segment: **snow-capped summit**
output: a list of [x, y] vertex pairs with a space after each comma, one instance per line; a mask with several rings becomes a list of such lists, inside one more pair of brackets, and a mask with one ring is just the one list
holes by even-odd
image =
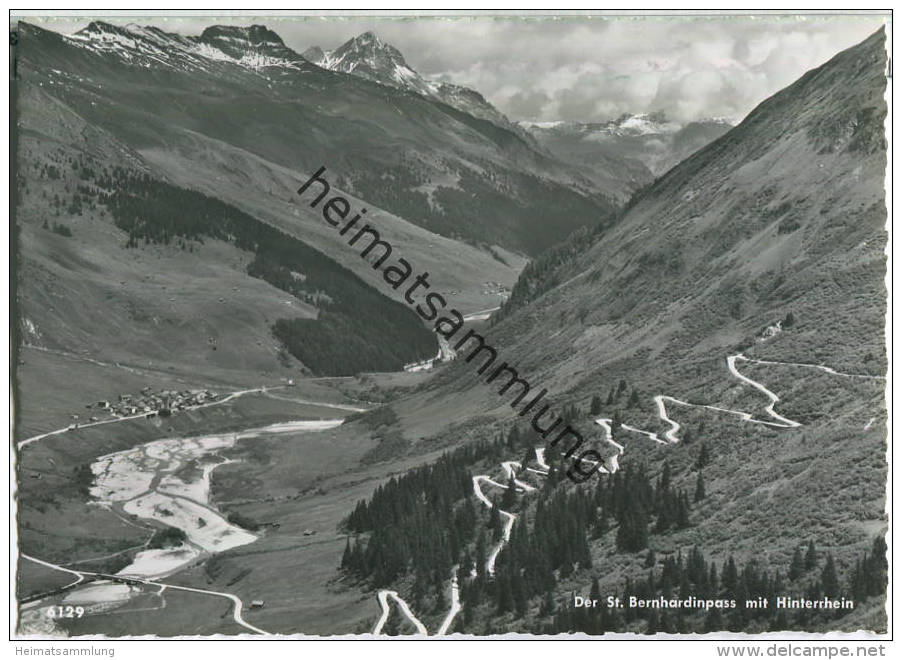
[[394, 47], [381, 41], [374, 33], [368, 31], [349, 40], [334, 50], [324, 52], [315, 45], [304, 52], [307, 59], [323, 68], [349, 73], [387, 85], [425, 95], [434, 95], [429, 82], [408, 66], [402, 54]]
[[682, 128], [680, 124], [669, 120], [663, 112], [655, 113], [625, 114], [609, 124], [610, 133], [625, 135], [671, 134]]
[[145, 50], [152, 52], [162, 49], [183, 47], [188, 43], [186, 39], [176, 34], [168, 34], [159, 29], [154, 27], [131, 24], [124, 26], [119, 26], [101, 21], [93, 21], [86, 27], [67, 37], [68, 41], [100, 51], [118, 52], [141, 51], [143, 46]]
[[147, 67], [167, 66], [187, 69], [203, 67], [204, 60], [198, 57], [195, 44], [189, 39], [177, 34], [164, 32], [158, 28], [132, 24], [121, 26], [101, 21], [93, 21], [85, 28], [63, 38], [66, 42], [97, 54], [116, 57], [132, 65]]
[[641, 161], [655, 176], [662, 173], [732, 128], [732, 122], [725, 118], [712, 118], [683, 123], [672, 120], [662, 111], [648, 113], [623, 114], [616, 118], [600, 122], [550, 121], [520, 121], [520, 126], [527, 130], [544, 146], [565, 161], [572, 160], [589, 164], [598, 162], [601, 154], [615, 154], [623, 158]]
[[235, 60], [255, 61], [259, 64], [265, 62], [269, 65], [299, 62], [304, 58], [286, 46], [278, 34], [263, 25], [252, 25], [248, 27], [216, 25], [206, 28], [196, 40], [198, 44], [216, 49]]
[[520, 125], [531, 131], [551, 131], [562, 134], [579, 134], [591, 139], [607, 136], [631, 137], [672, 135], [681, 129], [683, 125], [668, 118], [665, 113], [660, 112], [630, 114], [626, 112], [614, 119], [600, 122], [554, 121], [520, 121]]
[[528, 135], [520, 127], [513, 124], [480, 94], [472, 89], [450, 83], [431, 80], [422, 76], [408, 65], [402, 53], [392, 45], [384, 42], [373, 32], [367, 31], [349, 40], [334, 50], [324, 52], [317, 46], [312, 46], [302, 53], [305, 59], [323, 68], [355, 75], [381, 84], [411, 92], [437, 100], [480, 119], [484, 119], [513, 131], [529, 139]]
[[239, 26], [210, 26], [199, 36], [185, 36], [166, 32], [156, 27], [131, 24], [120, 26], [96, 20], [83, 29], [64, 38], [69, 43], [98, 54], [114, 56], [132, 65], [148, 68], [170, 67], [185, 70], [208, 70], [218, 63], [227, 62], [248, 69], [257, 70], [263, 67], [285, 67], [297, 70], [311, 67], [305, 59], [285, 45], [280, 36], [263, 25]]

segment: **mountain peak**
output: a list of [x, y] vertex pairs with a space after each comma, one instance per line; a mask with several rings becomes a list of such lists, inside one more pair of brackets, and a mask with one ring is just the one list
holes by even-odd
[[319, 64], [325, 59], [325, 53], [319, 46], [311, 46], [301, 54], [303, 58], [315, 64]]
[[284, 42], [278, 34], [263, 25], [254, 24], [248, 27], [220, 25], [211, 26], [205, 29], [200, 36], [199, 41], [206, 43], [237, 41], [242, 41], [257, 46], [277, 46], [284, 47]]
[[366, 44], [371, 43], [376, 46], [383, 45], [383, 43], [374, 32], [370, 31], [366, 31], [353, 39], [355, 41]]
[[250, 26], [235, 26], [217, 25], [206, 28], [199, 37], [193, 38], [201, 47], [207, 49], [204, 54], [218, 60], [223, 56], [241, 64], [253, 68], [272, 66], [296, 66], [305, 59], [286, 45], [278, 34], [264, 25], [255, 24]]
[[377, 65], [385, 67], [400, 66], [407, 66], [403, 56], [400, 51], [393, 46], [384, 42], [372, 31], [367, 31], [350, 39], [330, 53], [339, 57], [350, 58], [378, 58], [379, 62], [372, 62], [371, 66]]
[[324, 52], [317, 46], [312, 46], [303, 52], [303, 56], [306, 60], [326, 69], [350, 74], [398, 89], [415, 93], [446, 104], [476, 117], [513, 131], [522, 137], [531, 139], [525, 131], [513, 125], [479, 93], [471, 89], [454, 84], [426, 79], [408, 65], [400, 51], [390, 44], [383, 42], [373, 31], [366, 31], [352, 38], [333, 50]]
[[65, 38], [68, 42], [99, 54], [115, 56], [132, 65], [155, 68], [165, 66], [181, 69], [210, 69], [224, 62], [255, 70], [273, 66], [286, 67], [298, 70], [305, 69], [310, 66], [300, 55], [286, 46], [279, 35], [264, 25], [237, 26], [231, 25], [216, 25], [208, 27], [198, 36], [186, 36], [165, 32], [158, 27], [133, 24], [119, 26], [95, 20], [83, 29]]
[[[372, 31], [367, 31], [347, 41], [337, 48], [324, 54], [317, 63], [324, 68], [349, 73], [386, 85], [407, 90], [426, 95], [431, 95], [431, 85], [416, 72], [408, 66], [401, 52], [391, 45], [383, 42]], [[312, 48], [305, 51], [311, 55], [310, 61], [316, 53]]]
[[127, 28], [117, 26], [100, 20], [90, 22], [86, 27], [76, 32], [75, 35], [89, 38], [99, 36], [105, 34], [128, 34]]

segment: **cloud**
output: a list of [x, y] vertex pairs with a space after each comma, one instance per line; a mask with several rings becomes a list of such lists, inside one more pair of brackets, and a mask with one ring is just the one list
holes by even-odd
[[562, 119], [603, 120], [623, 114], [663, 110], [675, 119], [690, 120], [708, 116], [726, 116], [741, 120], [756, 105], [840, 51], [859, 42], [879, 28], [884, 20], [878, 16], [788, 17], [769, 16], [754, 18], [729, 17], [525, 20], [520, 19], [430, 20], [411, 26], [384, 22], [371, 27], [401, 50], [415, 70], [475, 88], [513, 119], [553, 120]]
[[[757, 104], [840, 51], [861, 41], [884, 24], [881, 16], [762, 16], [626, 17], [456, 17], [452, 18], [324, 17], [235, 17], [237, 24], [265, 23], [280, 34], [289, 46], [301, 52], [313, 44], [328, 50], [369, 29], [398, 48], [412, 67], [424, 75], [473, 87], [514, 120], [605, 120], [622, 114], [662, 110], [675, 119], [690, 120], [708, 116], [727, 116], [740, 120]], [[142, 21], [185, 34], [198, 34], [205, 24], [229, 22], [225, 17], [212, 21], [195, 18]]]
[[505, 104], [507, 106], [509, 114], [516, 116], [536, 116], [540, 115], [552, 100], [547, 94], [541, 91], [526, 91], [516, 91], [506, 99]]

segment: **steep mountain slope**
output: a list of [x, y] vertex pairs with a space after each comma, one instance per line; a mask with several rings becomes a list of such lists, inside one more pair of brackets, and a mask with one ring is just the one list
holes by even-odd
[[604, 171], [620, 162], [633, 164], [631, 174], [637, 179], [642, 173], [636, 170], [635, 160], [641, 163], [654, 175], [658, 176], [723, 134], [731, 128], [731, 124], [725, 119], [707, 119], [682, 124], [668, 120], [664, 113], [637, 115], [624, 115], [614, 120], [602, 123], [558, 122], [521, 122], [540, 143], [557, 157], [587, 166], [589, 172], [599, 167]]
[[655, 172], [663, 173], [687, 158], [725, 133], [733, 127], [732, 123], [724, 119], [704, 119], [684, 124], [672, 137], [669, 153], [656, 163]]
[[187, 71], [200, 71], [226, 73], [231, 69], [225, 64], [238, 65], [243, 68], [255, 69], [268, 66], [279, 66], [310, 72], [316, 70], [306, 60], [284, 45], [280, 37], [264, 26], [254, 25], [246, 28], [234, 26], [212, 26], [196, 37], [185, 37], [175, 33], [168, 33], [155, 27], [132, 24], [120, 26], [101, 21], [94, 21], [78, 32], [62, 37], [63, 42], [100, 55], [107, 55], [135, 66], [160, 69], [171, 68]]
[[[527, 324], [544, 334], [539, 318], [580, 318], [543, 347], [575, 341], [606, 357], [647, 347], [653, 357], [674, 350], [686, 356], [724, 341], [726, 346], [753, 337], [758, 327], [776, 320], [792, 308], [830, 323], [808, 322], [794, 332], [831, 348], [840, 362], [861, 360], [868, 350], [882, 355], [882, 285], [884, 232], [883, 173], [885, 162], [882, 35], [878, 35], [840, 55], [758, 106], [741, 124], [675, 168], [635, 198], [613, 227], [586, 238], [573, 254], [536, 276], [524, 275], [511, 298], [540, 298], [525, 309], [516, 326], [521, 332]], [[859, 345], [858, 329], [871, 330], [870, 345]], [[599, 330], [613, 326], [623, 337], [618, 340]], [[776, 337], [769, 347], [789, 341], [788, 334]], [[854, 283], [864, 287], [857, 295], [848, 295]], [[540, 364], [543, 358], [531, 350], [531, 360]], [[547, 281], [566, 283], [552, 290]], [[532, 272], [544, 270], [541, 258]]]
[[[525, 271], [498, 323], [481, 331], [502, 359], [554, 404], [540, 424], [547, 429], [558, 416], [574, 424], [608, 458], [606, 466], [664, 474], [679, 488], [691, 493], [703, 465], [706, 495], [695, 504], [685, 531], [648, 531], [654, 551], [670, 558], [698, 546], [719, 561], [756, 562], [759, 569], [786, 571], [794, 550], [810, 538], [835, 559], [845, 596], [857, 561], [885, 529], [886, 437], [885, 381], [886, 245], [884, 102], [886, 56], [882, 31], [810, 72], [757, 107], [742, 123], [644, 189], [612, 225], [585, 232], [540, 258]], [[486, 384], [492, 368], [475, 373], [489, 358], [471, 342], [452, 367], [437, 375], [428, 390], [393, 405], [405, 434], [425, 434], [438, 415], [480, 421], [484, 438], [488, 418], [506, 426], [516, 417], [509, 401], [520, 389], [498, 396], [505, 379]], [[614, 532], [603, 532], [591, 546], [596, 569], [576, 572], [555, 593], [562, 597], [598, 576], [602, 593], [621, 593], [625, 579], [645, 580], [644, 558], [628, 550], [613, 551]], [[797, 626], [884, 629], [886, 616], [877, 601], [844, 619], [813, 624], [799, 613]], [[554, 435], [511, 444], [513, 462]], [[520, 506], [532, 516], [528, 493]]]
[[366, 32], [349, 40], [334, 50], [325, 52], [315, 45], [304, 52], [304, 58], [326, 69], [353, 74], [392, 87], [412, 92], [440, 101], [480, 119], [486, 119], [529, 140], [529, 134], [513, 124], [499, 111], [474, 90], [454, 84], [432, 81], [423, 77], [409, 66], [400, 52], [394, 46], [384, 43], [373, 32]]
[[[734, 555], [744, 576], [787, 571], [795, 549], [816, 539], [818, 567], [785, 587], [796, 598], [818, 579], [827, 553], [835, 558], [843, 589], [871, 540], [885, 529], [885, 415], [883, 382], [885, 296], [883, 37], [875, 34], [761, 105], [745, 122], [652, 184], [612, 224], [602, 223], [541, 256], [524, 277], [497, 325], [483, 330], [501, 354], [557, 405], [576, 404], [567, 415], [598, 446], [606, 433], [596, 417], [608, 417], [612, 440], [623, 445], [620, 474], [599, 476], [599, 495], [562, 479], [547, 487], [537, 438], [490, 440], [516, 418], [495, 384], [473, 383], [481, 358], [438, 371], [435, 385], [323, 434], [257, 438], [228, 456], [239, 462], [215, 471], [213, 501], [272, 527], [254, 544], [227, 552], [172, 579], [185, 586], [265, 600], [266, 608], [245, 611], [250, 622], [272, 632], [336, 634], [412, 628], [408, 620], [398, 625], [398, 597], [382, 620], [376, 593], [360, 594], [360, 583], [334, 579], [347, 540], [334, 531], [379, 482], [469, 442], [435, 469], [392, 481], [370, 518], [389, 521], [368, 559], [389, 580], [403, 551], [417, 550], [420, 576], [377, 586], [400, 591], [434, 632], [459, 591], [465, 607], [456, 621], [466, 633], [585, 630], [568, 607], [597, 577], [603, 594], [639, 591], [699, 546], [722, 577]], [[292, 198], [299, 174], [313, 171], [268, 159], [245, 127], [191, 112], [199, 83], [232, 95], [260, 73], [224, 60], [216, 76], [189, 79], [153, 65], [140, 75], [107, 60], [63, 50], [78, 73], [60, 73], [26, 64], [28, 124], [20, 127], [32, 172], [24, 176], [23, 240], [47, 275], [31, 278], [31, 314], [46, 314], [34, 329], [76, 333], [91, 356], [130, 343], [128, 354], [152, 354], [163, 370], [196, 364], [176, 316], [163, 341], [148, 348], [130, 332], [147, 305], [199, 305], [200, 317], [230, 333], [226, 379], [235, 383], [248, 368], [286, 376], [270, 367], [276, 352], [253, 347], [269, 330], [259, 317], [278, 313], [281, 291], [246, 274], [248, 255], [227, 241], [206, 240], [196, 258], [170, 245], [123, 251], [128, 236], [89, 202], [87, 212], [70, 211], [81, 173], [68, 159], [90, 157], [177, 182], [225, 200], [281, 229], [325, 245], [322, 223]], [[141, 532], [99, 506], [84, 507], [70, 469], [168, 432], [137, 419], [106, 433], [98, 426], [32, 445], [20, 465], [26, 481], [30, 516], [19, 530], [30, 551], [57, 563], [96, 556], [141, 543]], [[167, 606], [142, 617], [86, 617], [69, 624], [77, 632], [190, 634], [237, 633], [218, 599], [187, 600], [174, 593]], [[693, 492], [701, 467], [707, 495], [691, 505], [687, 526], [649, 526], [649, 552], [621, 549], [609, 499], [646, 502], [659, 520], [674, 491]], [[464, 567], [449, 581], [453, 547], [473, 551], [482, 535], [497, 560], [497, 578], [479, 593]], [[886, 627], [882, 604], [872, 597], [843, 618], [812, 622], [792, 612], [791, 628], [859, 630]], [[168, 436], [249, 428], [239, 409], [173, 417]], [[156, 99], [126, 81], [127, 75], [167, 84], [165, 99]], [[799, 425], [768, 426], [726, 411], [742, 410], [758, 421], [782, 414]], [[622, 487], [643, 463], [647, 477], [638, 493]], [[673, 396], [666, 409], [680, 429], [662, 419], [653, 395]], [[300, 408], [275, 397], [274, 422]], [[740, 351], [762, 362], [740, 361], [738, 378], [725, 358]], [[45, 218], [71, 227], [71, 238], [40, 225]], [[506, 545], [498, 508], [514, 512]], [[123, 288], [122, 283], [159, 273], [152, 286]], [[660, 630], [683, 632], [684, 621], [660, 618]], [[439, 260], [467, 247], [445, 239]], [[155, 111], [184, 124], [177, 131], [153, 118]], [[514, 473], [533, 490], [504, 489]], [[248, 107], [265, 108], [263, 91], [245, 98]], [[209, 296], [237, 285], [226, 306]], [[300, 299], [293, 310], [300, 318], [316, 311]], [[330, 139], [312, 105], [318, 140]], [[513, 578], [525, 575], [531, 584], [528, 599]], [[120, 92], [135, 102], [125, 122]], [[374, 99], [372, 87], [363, 86], [351, 98]], [[601, 413], [585, 414], [594, 396], [601, 397]], [[645, 632], [645, 620], [633, 619], [629, 631]], [[266, 69], [292, 80], [292, 67]], [[593, 504], [607, 506], [602, 529]], [[564, 620], [549, 630], [551, 608]], [[412, 246], [425, 237], [407, 226]], [[550, 561], [520, 567], [535, 554]], [[232, 75], [237, 87], [212, 86]], [[372, 522], [350, 521], [369, 534]], [[69, 169], [55, 179], [48, 166]], [[384, 214], [394, 230], [404, 221]], [[403, 105], [429, 114], [430, 105]]]
[[[96, 23], [68, 38], [23, 23], [20, 27], [18, 73], [24, 82], [42, 86], [89, 122], [98, 124], [132, 148], [180, 157], [186, 140], [215, 140], [299, 177], [326, 165], [337, 187], [436, 233], [468, 242], [536, 253], [561, 235], [611, 213], [614, 207], [608, 196], [578, 171], [538, 151], [515, 133], [446, 105], [351, 75], [324, 70], [290, 53], [266, 28], [209, 28], [198, 38], [185, 38], [149, 28], [120, 28]], [[245, 182], [242, 170], [216, 172], [224, 193]], [[283, 194], [274, 180], [258, 182], [275, 195]]]
[[[18, 162], [23, 164], [17, 209], [19, 282], [18, 297], [20, 330], [27, 345], [90, 356], [95, 360], [191, 371], [233, 372], [240, 382], [243, 372], [288, 372], [299, 367], [293, 355], [316, 374], [349, 374], [361, 371], [400, 369], [404, 363], [435, 354], [435, 340], [412, 312], [305, 243], [213, 198], [166, 183], [162, 173], [103, 131], [88, 125], [56, 100], [33, 88], [22, 91]], [[334, 343], [334, 334], [343, 336], [343, 343]]]

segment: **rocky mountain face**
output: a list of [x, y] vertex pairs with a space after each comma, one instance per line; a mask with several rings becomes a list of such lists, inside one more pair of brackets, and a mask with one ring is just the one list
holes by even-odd
[[[277, 34], [259, 25], [245, 28], [215, 26], [192, 38], [151, 28], [94, 23], [74, 36], [63, 36], [22, 23], [19, 68], [24, 83], [37, 85], [89, 121], [103, 127], [123, 142], [170, 165], [177, 158], [186, 176], [241, 205], [261, 191], [250, 191], [245, 171], [258, 169], [261, 162], [307, 174], [325, 164], [336, 187], [437, 234], [476, 245], [495, 246], [533, 255], [571, 231], [609, 216], [636, 186], [614, 181], [601, 184], [535, 146], [531, 139], [427, 95], [400, 90], [358, 75], [320, 68], [287, 48]], [[409, 74], [398, 51], [369, 37], [328, 55], [334, 63], [359, 72], [391, 68], [404, 83], [416, 86], [419, 76]], [[436, 94], [455, 95], [461, 107], [481, 99], [473, 92], [435, 84]], [[287, 189], [271, 179], [255, 183], [267, 192]], [[225, 152], [246, 163], [225, 167], [219, 162]], [[372, 67], [360, 63], [372, 55]]]
[[486, 119], [529, 140], [529, 134], [518, 126], [512, 123], [480, 94], [474, 90], [454, 84], [426, 79], [408, 65], [400, 51], [391, 45], [383, 42], [372, 32], [366, 32], [349, 40], [334, 50], [325, 52], [316, 45], [303, 52], [306, 59], [326, 69], [348, 73], [440, 101], [480, 119]]
[[[244, 64], [261, 66], [265, 63], [272, 65], [296, 65], [303, 62], [303, 58], [286, 46], [279, 35], [262, 25], [253, 25], [249, 27], [229, 26], [212, 26], [204, 30], [200, 36], [193, 39], [199, 46], [217, 50], [227, 57]], [[214, 50], [204, 50], [210, 56], [216, 57]]]
[[[754, 318], [768, 307], [815, 296], [801, 282], [812, 284], [828, 272], [835, 280], [841, 271], [884, 267], [881, 243], [884, 239], [883, 169], [885, 165], [883, 35], [878, 33], [857, 47], [845, 51], [756, 107], [743, 122], [687, 159], [636, 196], [621, 217], [608, 229], [585, 238], [569, 257], [546, 271], [552, 280], [570, 281], [565, 293], [541, 277], [523, 277], [517, 287], [529, 300], [528, 290], [540, 292], [538, 302], [556, 305], [584, 298], [589, 316], [620, 318], [622, 314], [669, 315], [678, 309], [673, 304], [657, 308], [651, 301], [678, 300], [681, 308], [692, 300], [708, 309], [705, 315], [713, 323], [711, 304], [737, 308], [708, 329]], [[675, 323], [644, 325], [660, 342], [663, 332], [679, 332], [677, 327], [699, 322], [678, 315]], [[606, 297], [616, 290], [618, 302], [609, 306], [590, 295]], [[860, 302], [839, 297], [830, 304], [857, 307]], [[831, 307], [810, 301], [823, 314]], [[538, 259], [534, 270], [540, 270], [544, 259]], [[712, 295], [735, 290], [733, 295]]]
[[[615, 418], [613, 439], [623, 447], [620, 465], [645, 464], [655, 475], [667, 462], [683, 488], [691, 489], [696, 480], [700, 440], [713, 458], [703, 472], [708, 495], [694, 515], [692, 532], [654, 539], [655, 552], [675, 552], [697, 543], [714, 555], [750, 558], [784, 571], [795, 548], [812, 534], [833, 554], [847, 576], [885, 522], [886, 433], [885, 420], [886, 209], [884, 187], [886, 167], [886, 55], [882, 31], [807, 74], [754, 109], [745, 120], [643, 189], [610, 226], [581, 233], [529, 264], [497, 320], [484, 334], [503, 359], [534, 385], [553, 393], [559, 411], [571, 405], [588, 412], [592, 396], [600, 397], [595, 415], [579, 418], [582, 431], [605, 447], [596, 417]], [[433, 384], [435, 389], [395, 408], [412, 411], [440, 400], [458, 416], [496, 414], [500, 422], [514, 417], [507, 398], [475, 372], [486, 356], [467, 362], [460, 359]], [[602, 593], [622, 585], [623, 573], [601, 581]], [[772, 416], [773, 410], [794, 422], [789, 425]], [[640, 579], [639, 569], [625, 575]]]
[[213, 73], [226, 71], [217, 64], [228, 63], [250, 69], [271, 66], [287, 67], [301, 71], [315, 69], [304, 58], [285, 46], [280, 37], [264, 26], [256, 25], [248, 27], [226, 26], [212, 26], [198, 36], [185, 37], [175, 33], [168, 33], [155, 27], [132, 24], [120, 26], [96, 20], [75, 34], [59, 37], [62, 43], [83, 50], [117, 59], [130, 65], [151, 69], [172, 69]]
[[733, 123], [723, 118], [706, 119], [682, 124], [668, 119], [664, 112], [648, 114], [624, 115], [611, 121], [590, 123], [562, 121], [554, 122], [520, 122], [537, 140], [540, 144], [557, 156], [590, 168], [597, 164], [627, 162], [635, 168], [639, 162], [655, 176], [659, 176], [730, 129]]
[[[429, 83], [408, 66], [402, 54], [392, 45], [384, 43], [372, 32], [366, 32], [349, 40], [334, 50], [324, 52], [320, 60], [313, 62], [329, 70], [350, 73], [391, 86], [427, 95], [432, 92]], [[312, 54], [311, 49], [305, 52]]]

